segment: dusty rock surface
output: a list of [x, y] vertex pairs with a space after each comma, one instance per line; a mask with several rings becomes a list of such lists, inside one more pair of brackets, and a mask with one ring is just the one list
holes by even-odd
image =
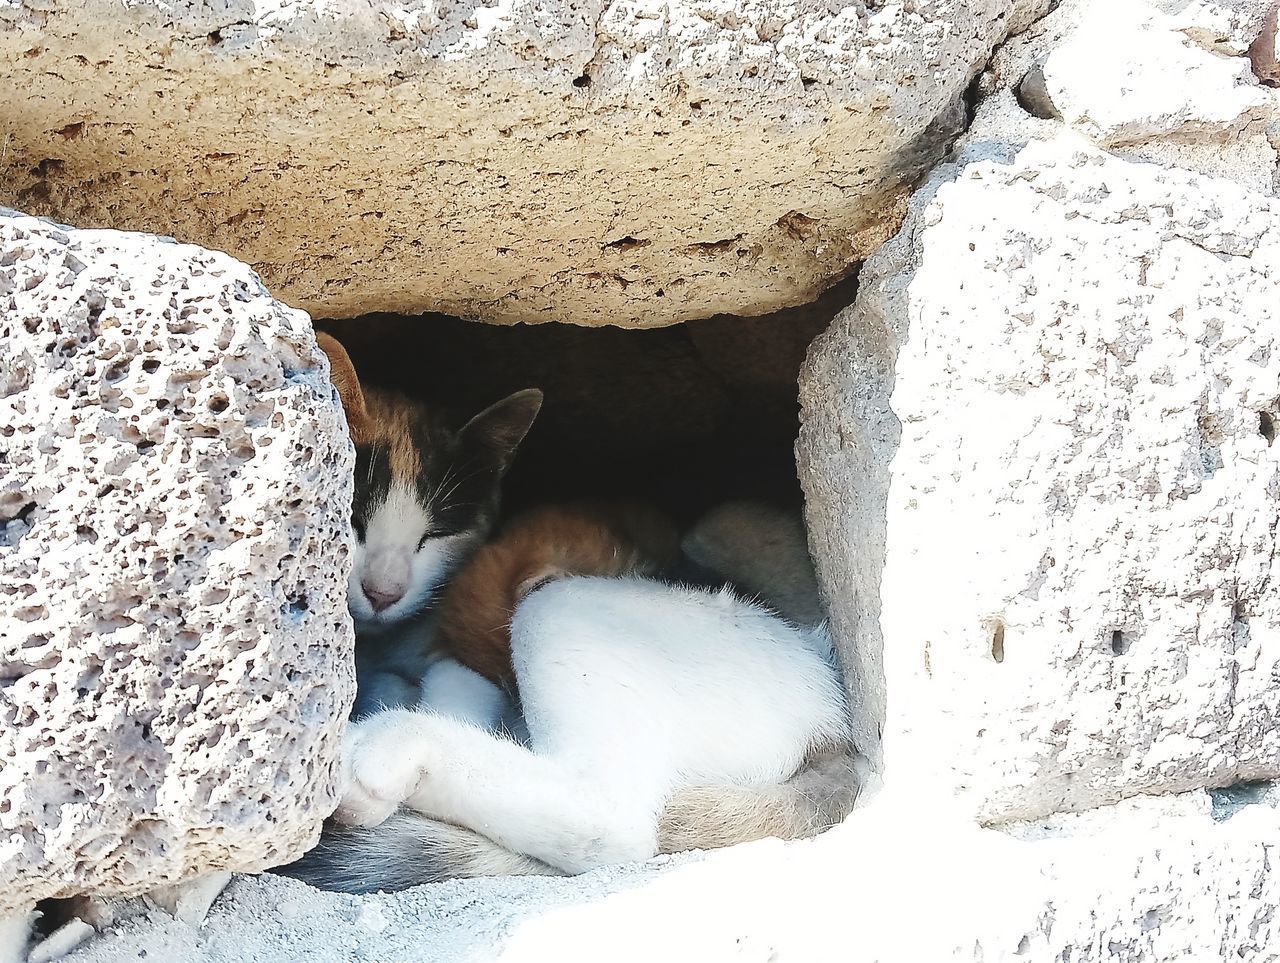
[[[1000, 50], [984, 80], [986, 94], [958, 154], [913, 197], [904, 229], [866, 264], [857, 301], [816, 345], [801, 381], [806, 415], [798, 456], [811, 505], [810, 526], [838, 634], [846, 642], [863, 739], [883, 737], [885, 779], [952, 789], [967, 811], [990, 823], [1091, 807], [1143, 792], [1173, 792], [1279, 773], [1280, 596], [1273, 590], [1280, 510], [1279, 388], [1280, 209], [1274, 197], [1275, 154], [1265, 129], [1276, 95], [1248, 75], [1248, 58], [1198, 46], [1208, 34], [1136, 3], [1106, 9], [1111, 27], [1129, 25], [1107, 47], [1124, 61], [1090, 69], [1071, 52], [1097, 34], [1098, 5], [1066, 4]], [[1133, 95], [1109, 105], [1093, 101], [1101, 70]], [[1172, 84], [1147, 69], [1161, 62], [1204, 83]], [[1034, 114], [1046, 89], [1057, 111]], [[1247, 49], [1252, 26], [1233, 45]], [[1024, 89], [1035, 68], [1039, 91]]]
[[[1055, 10], [1001, 47], [978, 82], [979, 90], [990, 95], [982, 105], [970, 137], [989, 138], [998, 116], [1006, 127], [1027, 128], [1032, 117], [1054, 121], [1048, 128], [1065, 125], [1116, 155], [1233, 180], [1255, 191], [1276, 193], [1280, 138], [1280, 107], [1275, 90], [1259, 83], [1268, 76], [1261, 50], [1268, 35], [1263, 23], [1269, 5], [1261, 0], [1223, 3], [1206, 0], [1169, 2], [1064, 0]], [[1245, 56], [1252, 43], [1255, 56]]]
[[135, 893], [216, 869], [263, 869], [304, 850], [333, 806], [336, 736], [353, 694], [350, 623], [345, 604], [352, 452], [343, 419], [307, 317], [274, 301], [249, 269], [224, 255], [141, 235], [67, 229], [6, 211], [0, 217], [0, 642], [0, 915], [50, 895]]
[[419, 887], [399, 894], [354, 897], [324, 893], [272, 876], [238, 880], [202, 928], [156, 914], [126, 924], [70, 957], [69, 963], [134, 963], [141, 956], [194, 963], [238, 963], [250, 957], [279, 963], [347, 963], [352, 960], [391, 961], [501, 960], [505, 963], [688, 960], [712, 963], [793, 958], [814, 963], [916, 963], [921, 960], [1272, 959], [1280, 935], [1274, 909], [1280, 895], [1269, 857], [1280, 823], [1274, 808], [1196, 794], [1138, 801], [1016, 828], [1014, 836], [951, 824], [897, 801], [858, 814], [814, 843], [757, 843], [697, 858], [619, 868], [572, 879], [536, 878], [464, 881]]
[[0, 3], [0, 55], [7, 81], [0, 95], [0, 202], [82, 226], [150, 230], [228, 252], [256, 268], [276, 296], [319, 317], [434, 310], [470, 318], [652, 326], [725, 312], [752, 315], [809, 301], [896, 230], [906, 193], [965, 119], [958, 99], [997, 43], [1047, 5], [1047, 0], [926, 0], [909, 4], [696, 0], [503, 0], [496, 4], [385, 0], [370, 3], [65, 0]]
[[[1091, 807], [1136, 793], [1175, 791], [1279, 774], [1280, 595], [1273, 590], [1280, 516], [1280, 448], [1273, 445], [1280, 416], [1280, 205], [1229, 182], [1117, 159], [1070, 138], [1024, 148], [1011, 162], [964, 164], [912, 218], [903, 236], [883, 252], [862, 291], [897, 355], [890, 402], [901, 432], [879, 451], [893, 460], [883, 526], [887, 557], [879, 590], [889, 702], [885, 749], [889, 780], [944, 770], [985, 821]], [[841, 342], [858, 329], [838, 324], [819, 356], [833, 375]], [[880, 417], [870, 417], [855, 430], [892, 437]]]

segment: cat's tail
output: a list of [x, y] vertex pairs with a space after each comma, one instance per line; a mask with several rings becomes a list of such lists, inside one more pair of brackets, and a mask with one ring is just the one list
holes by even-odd
[[780, 784], [754, 787], [712, 786], [681, 789], [669, 800], [660, 820], [658, 834], [659, 852], [671, 853], [694, 849], [713, 849], [770, 837], [788, 840], [812, 837], [842, 821], [851, 812], [869, 772], [867, 760], [850, 745], [840, 745], [816, 754], [790, 779]]
[[321, 889], [349, 893], [393, 892], [413, 886], [456, 878], [522, 875], [563, 875], [540, 861], [513, 852], [470, 830], [401, 810], [376, 827], [365, 828], [327, 824], [319, 844], [300, 860], [272, 872], [302, 880]]
[[[379, 826], [368, 828], [327, 825], [320, 843], [301, 859], [274, 872], [302, 880], [321, 889], [352, 893], [401, 890], [416, 885], [477, 876], [564, 875], [558, 870], [540, 861], [511, 851], [475, 832], [401, 809]], [[695, 849], [714, 849], [770, 837], [791, 840], [811, 837], [842, 821], [852, 810], [865, 774], [865, 760], [850, 746], [837, 746], [812, 755], [803, 767], [785, 783], [753, 787], [721, 786], [694, 787], [678, 790], [665, 807], [658, 827], [658, 852], [671, 853]]]

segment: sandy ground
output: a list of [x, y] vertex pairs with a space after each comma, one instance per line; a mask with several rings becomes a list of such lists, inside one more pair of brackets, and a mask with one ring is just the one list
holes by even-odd
[[500, 954], [509, 934], [556, 909], [597, 902], [608, 895], [645, 884], [678, 863], [689, 863], [698, 857], [675, 858], [660, 858], [641, 865], [613, 868], [574, 878], [536, 877], [463, 880], [414, 888], [401, 893], [360, 896], [322, 892], [295, 880], [269, 875], [236, 877], [212, 908], [204, 924], [195, 926], [178, 921], [158, 910], [123, 922], [64, 959], [72, 963], [121, 963], [143, 959], [151, 963], [327, 963], [491, 960]]

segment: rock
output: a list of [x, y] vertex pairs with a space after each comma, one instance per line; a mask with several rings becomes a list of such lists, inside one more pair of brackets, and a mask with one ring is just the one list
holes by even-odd
[[[1199, 0], [1149, 4], [1140, 0], [1100, 4], [1082, 0], [1066, 0], [1056, 10], [999, 49], [983, 81], [987, 94], [1013, 89], [1023, 110], [1038, 118], [1057, 118], [1096, 144], [1123, 156], [1233, 179], [1254, 190], [1275, 194], [1278, 155], [1273, 143], [1280, 143], [1280, 97], [1260, 84], [1244, 51], [1261, 30], [1266, 7], [1255, 0], [1233, 4]], [[975, 127], [985, 138], [990, 126], [980, 118]], [[1226, 47], [1216, 39], [1235, 37]]]
[[28, 963], [46, 963], [61, 959], [91, 938], [94, 934], [94, 927], [80, 919], [72, 919], [60, 927], [30, 950]]
[[1277, 55], [1278, 14], [1280, 14], [1280, 4], [1276, 4], [1271, 9], [1258, 36], [1249, 49], [1248, 53], [1253, 71], [1260, 81], [1273, 87], [1280, 85], [1280, 59]]
[[142, 950], [151, 959], [241, 963], [247, 945], [271, 963], [342, 963], [357, 958], [427, 963], [497, 958], [510, 963], [682, 960], [716, 963], [747, 960], [862, 961], [893, 963], [945, 960], [1267, 960], [1280, 939], [1275, 910], [1280, 888], [1271, 863], [1280, 815], [1266, 805], [1250, 805], [1232, 812], [1199, 792], [1182, 797], [1137, 800], [1104, 810], [1022, 827], [1011, 834], [953, 825], [915, 807], [887, 806], [860, 813], [812, 843], [761, 842], [669, 863], [619, 868], [572, 878], [477, 879], [363, 897], [318, 892], [294, 881], [268, 876], [234, 882], [227, 897], [199, 932], [157, 913], [77, 952], [73, 963], [136, 963]]
[[306, 849], [334, 804], [337, 734], [353, 697], [352, 631], [345, 605], [353, 451], [307, 317], [272, 300], [253, 273], [228, 257], [160, 238], [65, 228], [7, 211], [0, 218], [0, 533], [0, 844], [0, 918], [49, 896], [127, 895], [225, 870], [258, 870], [290, 860]]
[[801, 380], [805, 423], [799, 448], [820, 574], [833, 605], [834, 626], [859, 670], [864, 734], [883, 724], [886, 782], [948, 800], [987, 824], [1097, 806], [1136, 794], [1174, 792], [1280, 775], [1280, 594], [1274, 591], [1280, 510], [1280, 324], [1280, 202], [1231, 182], [1117, 158], [1066, 135], [1026, 146], [1003, 163], [975, 136], [955, 165], [940, 168], [915, 198], [902, 232], [866, 264], [857, 301], [816, 344]]
[[1239, 56], [1245, 53], [1258, 36], [1268, 15], [1267, 0], [1152, 0], [1152, 6], [1169, 16], [1175, 26], [1206, 49], [1229, 56]]
[[223, 871], [196, 877], [180, 883], [156, 888], [147, 893], [152, 902], [178, 919], [195, 926], [204, 920], [212, 903], [230, 882], [232, 873]]
[[343, 318], [379, 310], [413, 313], [428, 310], [491, 321], [544, 321], [651, 326], [721, 313], [752, 315], [810, 301], [895, 231], [906, 194], [963, 122], [960, 95], [994, 46], [1048, 6], [1048, 0], [922, 0], [908, 4], [701, 0], [505, 0], [495, 5], [396, 0], [349, 4], [182, 0], [25, 0], [0, 6], [0, 57], [8, 66], [1, 101], [0, 202], [83, 226], [157, 230], [232, 253], [256, 268], [278, 298], [316, 314]]

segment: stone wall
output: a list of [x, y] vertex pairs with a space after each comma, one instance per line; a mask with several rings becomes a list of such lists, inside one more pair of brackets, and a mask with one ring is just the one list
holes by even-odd
[[65, 0], [0, 3], [0, 56], [8, 81], [0, 91], [0, 203], [82, 226], [155, 231], [230, 252], [256, 269], [276, 296], [321, 317], [436, 310], [472, 319], [654, 326], [720, 313], [759, 314], [812, 300], [895, 230], [907, 191], [964, 121], [959, 97], [996, 44], [1048, 4], [1046, 0], [925, 0], [908, 4], [693, 0], [504, 0], [496, 4], [385, 0], [370, 3]]
[[130, 895], [218, 870], [260, 871], [306, 851], [334, 804], [337, 737], [353, 696], [352, 631], [345, 604], [353, 453], [341, 411], [306, 316], [274, 302], [252, 272], [228, 257], [155, 237], [65, 228], [5, 211], [0, 214], [0, 640], [0, 917], [56, 894]]
[[[1132, 795], [1221, 786], [1280, 774], [1275, 725], [1280, 709], [1280, 598], [1273, 586], [1280, 508], [1280, 462], [1274, 442], [1280, 402], [1280, 207], [1275, 199], [1274, 92], [1247, 80], [1249, 60], [1191, 42], [1208, 34], [1151, 8], [1065, 5], [998, 54], [985, 82], [994, 85], [958, 151], [913, 197], [903, 230], [867, 263], [857, 301], [816, 345], [801, 383], [806, 418], [799, 451], [814, 543], [838, 631], [848, 649], [864, 740], [883, 732], [886, 780], [951, 799], [987, 823], [1097, 806]], [[1017, 98], [1037, 70], [1055, 105], [1088, 104], [1098, 77], [1070, 52], [1100, 33], [1100, 21], [1131, 24], [1126, 57], [1105, 68], [1131, 85], [1122, 103], [1064, 111], [1062, 119], [1034, 118]], [[1157, 68], [1197, 76], [1206, 84], [1173, 84]], [[1029, 36], [1053, 41], [1037, 51]]]
[[[155, 916], [88, 949], [82, 960], [125, 960], [158, 948], [179, 959], [237, 960], [251, 944], [272, 960], [556, 958], [841, 959], [1274, 959], [1277, 938], [1271, 869], [1276, 795], [1250, 782], [1280, 776], [1280, 603], [1274, 580], [1280, 524], [1280, 208], [1276, 199], [1278, 123], [1272, 17], [1263, 5], [1229, 1], [1068, 3], [1032, 22], [1014, 7], [918, 5], [788, 11], [753, 77], [723, 80], [774, 20], [698, 8], [569, 11], [544, 6], [402, 10], [390, 19], [288, 6], [198, 15], [182, 4], [163, 28], [146, 2], [93, 36], [100, 60], [58, 45], [102, 14], [10, 3], [0, 44], [28, 52], [22, 67], [86, 80], [80, 91], [136, 90], [128, 134], [93, 114], [39, 114], [35, 85], [23, 86], [12, 134], [24, 203], [107, 221], [133, 206], [210, 242], [239, 246], [288, 298], [336, 313], [429, 306], [501, 321], [534, 315], [645, 324], [804, 299], [870, 249], [856, 300], [814, 345], [801, 378], [803, 428], [797, 450], [813, 546], [854, 698], [856, 733], [883, 777], [860, 812], [814, 843], [764, 845], [565, 880], [479, 881], [365, 899], [314, 894], [289, 881], [241, 881], [204, 932]], [[273, 564], [341, 544], [347, 450], [306, 322], [272, 302], [242, 266], [204, 251], [11, 219], [0, 270], [10, 343], [24, 347], [3, 370], [13, 448], [37, 467], [2, 476], [13, 583], [32, 585], [0, 611], [9, 624], [52, 618], [50, 633], [23, 628], [0, 698], [22, 710], [0, 789], [22, 848], [9, 857], [30, 894], [98, 887], [121, 892], [211, 869], [259, 867], [305, 843], [327, 805], [334, 729], [349, 696], [340, 558], [307, 606]], [[150, 501], [191, 491], [234, 525], [196, 577], [142, 593], [137, 580], [66, 578], [76, 558], [100, 572], [135, 558], [173, 564], [215, 513], [171, 515], [172, 551], [143, 546]], [[884, 152], [888, 136], [917, 138], [976, 70], [968, 132], [899, 209], [907, 181], [933, 154]], [[101, 851], [83, 823], [52, 822], [55, 789], [111, 788]], [[91, 392], [92, 443], [65, 465], [58, 435], [76, 390]], [[64, 739], [131, 740], [82, 788]], [[186, 701], [187, 666], [245, 738], [233, 744]], [[253, 76], [261, 101], [240, 107], [245, 148], [226, 150], [226, 91], [242, 93]], [[670, 187], [723, 158], [739, 173], [699, 194]], [[80, 691], [110, 693], [112, 729], [76, 715]], [[656, 51], [671, 50], [679, 108], [657, 99]], [[190, 380], [190, 425], [156, 411]], [[188, 125], [151, 110], [158, 93], [192, 108]], [[607, 147], [610, 194], [583, 189]], [[267, 620], [249, 630], [225, 614], [232, 598]], [[72, 477], [67, 505], [29, 479]], [[190, 604], [219, 634], [181, 634]], [[130, 776], [138, 744], [161, 788]], [[405, 136], [361, 154], [393, 117]], [[102, 475], [133, 494], [126, 504], [88, 483]], [[147, 856], [157, 832], [175, 847], [169, 862]], [[601, 267], [615, 256], [637, 266], [635, 277]], [[33, 843], [54, 839], [50, 870]], [[138, 618], [139, 597], [168, 620]], [[428, 128], [445, 139], [407, 151]], [[691, 257], [717, 266], [690, 280]], [[770, 180], [784, 166], [811, 179]], [[424, 96], [429, 82], [458, 103]], [[126, 41], [146, 55], [121, 63]], [[294, 821], [265, 828], [265, 811]]]

